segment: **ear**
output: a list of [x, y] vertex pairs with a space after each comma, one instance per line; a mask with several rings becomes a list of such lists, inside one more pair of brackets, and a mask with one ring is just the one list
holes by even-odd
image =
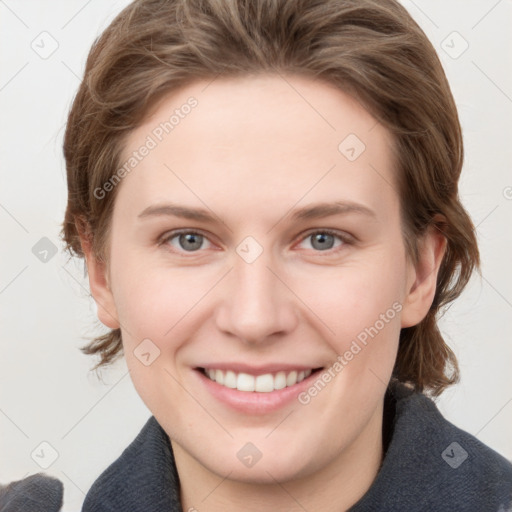
[[112, 329], [116, 329], [120, 327], [113, 294], [109, 282], [108, 269], [106, 263], [96, 257], [92, 248], [92, 239], [89, 231], [77, 226], [80, 238], [82, 250], [85, 256], [89, 280], [91, 294], [96, 303], [98, 317], [102, 324]]
[[404, 300], [401, 318], [401, 327], [410, 327], [419, 324], [427, 314], [432, 304], [436, 290], [438, 272], [446, 250], [447, 241], [444, 235], [435, 221], [428, 229], [418, 244], [418, 261], [415, 266], [411, 261], [408, 272], [407, 294]]

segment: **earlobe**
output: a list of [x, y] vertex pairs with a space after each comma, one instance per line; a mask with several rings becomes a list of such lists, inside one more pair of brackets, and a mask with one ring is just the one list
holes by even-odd
[[436, 291], [437, 279], [438, 273], [446, 250], [447, 240], [435, 223], [430, 226], [425, 235], [419, 243], [418, 252], [418, 261], [416, 265], [410, 264], [409, 278], [401, 316], [401, 327], [410, 327], [419, 324], [427, 314], [432, 304]]
[[120, 327], [113, 294], [108, 279], [106, 263], [100, 260], [95, 256], [89, 236], [80, 231], [80, 239], [83, 253], [85, 257], [91, 294], [95, 301], [97, 306], [98, 318], [104, 325], [112, 329], [116, 329]]

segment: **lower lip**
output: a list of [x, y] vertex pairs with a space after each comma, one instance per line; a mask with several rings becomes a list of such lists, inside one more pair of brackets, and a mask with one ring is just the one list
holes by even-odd
[[209, 379], [201, 370], [194, 370], [202, 383], [211, 394], [219, 401], [244, 414], [266, 414], [281, 409], [295, 400], [301, 392], [305, 391], [317, 377], [321, 370], [313, 372], [310, 376], [292, 386], [270, 392], [246, 392], [235, 389], [229, 388]]

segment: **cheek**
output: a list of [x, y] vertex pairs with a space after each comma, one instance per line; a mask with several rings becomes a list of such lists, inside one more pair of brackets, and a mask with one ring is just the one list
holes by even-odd
[[177, 382], [184, 380], [183, 369], [180, 360], [181, 350], [194, 336], [199, 326], [203, 325], [211, 312], [205, 297], [218, 280], [218, 276], [210, 269], [202, 271], [192, 267], [176, 268], [168, 268], [143, 266], [135, 259], [130, 262], [126, 260], [117, 267], [116, 305], [121, 323], [124, 353], [134, 386], [150, 410], [159, 410], [163, 395], [173, 403], [179, 403], [183, 398], [183, 390]]
[[177, 382], [184, 380], [177, 359], [181, 347], [189, 341], [193, 330], [192, 326], [194, 308], [208, 290], [206, 279], [200, 289], [192, 283], [188, 274], [180, 269], [167, 270], [145, 269], [135, 266], [124, 274], [124, 281], [119, 268], [119, 278], [122, 283], [116, 290], [119, 317], [122, 325], [123, 345], [127, 365], [134, 385], [138, 393], [151, 411], [161, 410], [163, 396], [172, 403], [179, 403], [184, 399], [183, 390]]
[[118, 315], [132, 342], [141, 337], [153, 338], [159, 340], [169, 337], [170, 333], [204, 296], [212, 285], [211, 272], [207, 273], [191, 267], [177, 268], [168, 268], [150, 264], [146, 260], [134, 258], [119, 259], [114, 278], [115, 287], [114, 294]]
[[[337, 269], [330, 279], [326, 279], [321, 293], [312, 294], [315, 279], [304, 280], [301, 293], [312, 298], [311, 307], [320, 318], [323, 324], [327, 324], [325, 340], [331, 347], [333, 355], [326, 372], [318, 378], [323, 382], [315, 382], [299, 398], [300, 404], [310, 407], [314, 416], [329, 415], [331, 425], [338, 425], [349, 417], [354, 424], [362, 424], [373, 415], [392, 372], [396, 358], [400, 332], [404, 276], [399, 257], [386, 258], [382, 255], [370, 264]], [[317, 318], [315, 326], [321, 325]], [[338, 405], [329, 410], [334, 403]]]
[[397, 354], [401, 324], [400, 319], [404, 296], [405, 278], [403, 263], [398, 255], [379, 251], [365, 261], [349, 266], [330, 269], [330, 274], [324, 273], [321, 288], [317, 276], [304, 277], [298, 292], [312, 310], [311, 321], [323, 331], [323, 337], [332, 349], [331, 376], [341, 376], [335, 380], [331, 391], [338, 396], [343, 396], [347, 403], [367, 403], [370, 415], [372, 402], [379, 394], [383, 384], [389, 380]]
[[383, 314], [386, 325], [395, 323], [399, 324], [401, 305], [404, 299], [405, 277], [404, 269], [399, 257], [388, 257], [380, 252], [364, 262], [358, 262], [351, 265], [321, 269], [317, 272], [310, 271], [294, 281], [293, 290], [303, 299], [311, 312], [311, 318], [317, 317], [315, 324], [323, 322], [327, 336], [342, 341], [356, 336], [362, 331], [378, 322], [378, 327], [382, 327], [379, 321]]

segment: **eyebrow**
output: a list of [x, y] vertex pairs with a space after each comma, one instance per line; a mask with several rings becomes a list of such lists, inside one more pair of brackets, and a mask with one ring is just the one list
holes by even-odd
[[[340, 201], [332, 203], [316, 203], [293, 211], [291, 218], [293, 221], [314, 219], [337, 215], [344, 215], [352, 213], [361, 214], [376, 219], [377, 217], [374, 211], [367, 207], [361, 204], [349, 201]], [[217, 221], [216, 216], [204, 209], [187, 207], [171, 203], [153, 205], [148, 207], [139, 214], [138, 218], [156, 217], [163, 216], [172, 216], [207, 223], [214, 223]]]

